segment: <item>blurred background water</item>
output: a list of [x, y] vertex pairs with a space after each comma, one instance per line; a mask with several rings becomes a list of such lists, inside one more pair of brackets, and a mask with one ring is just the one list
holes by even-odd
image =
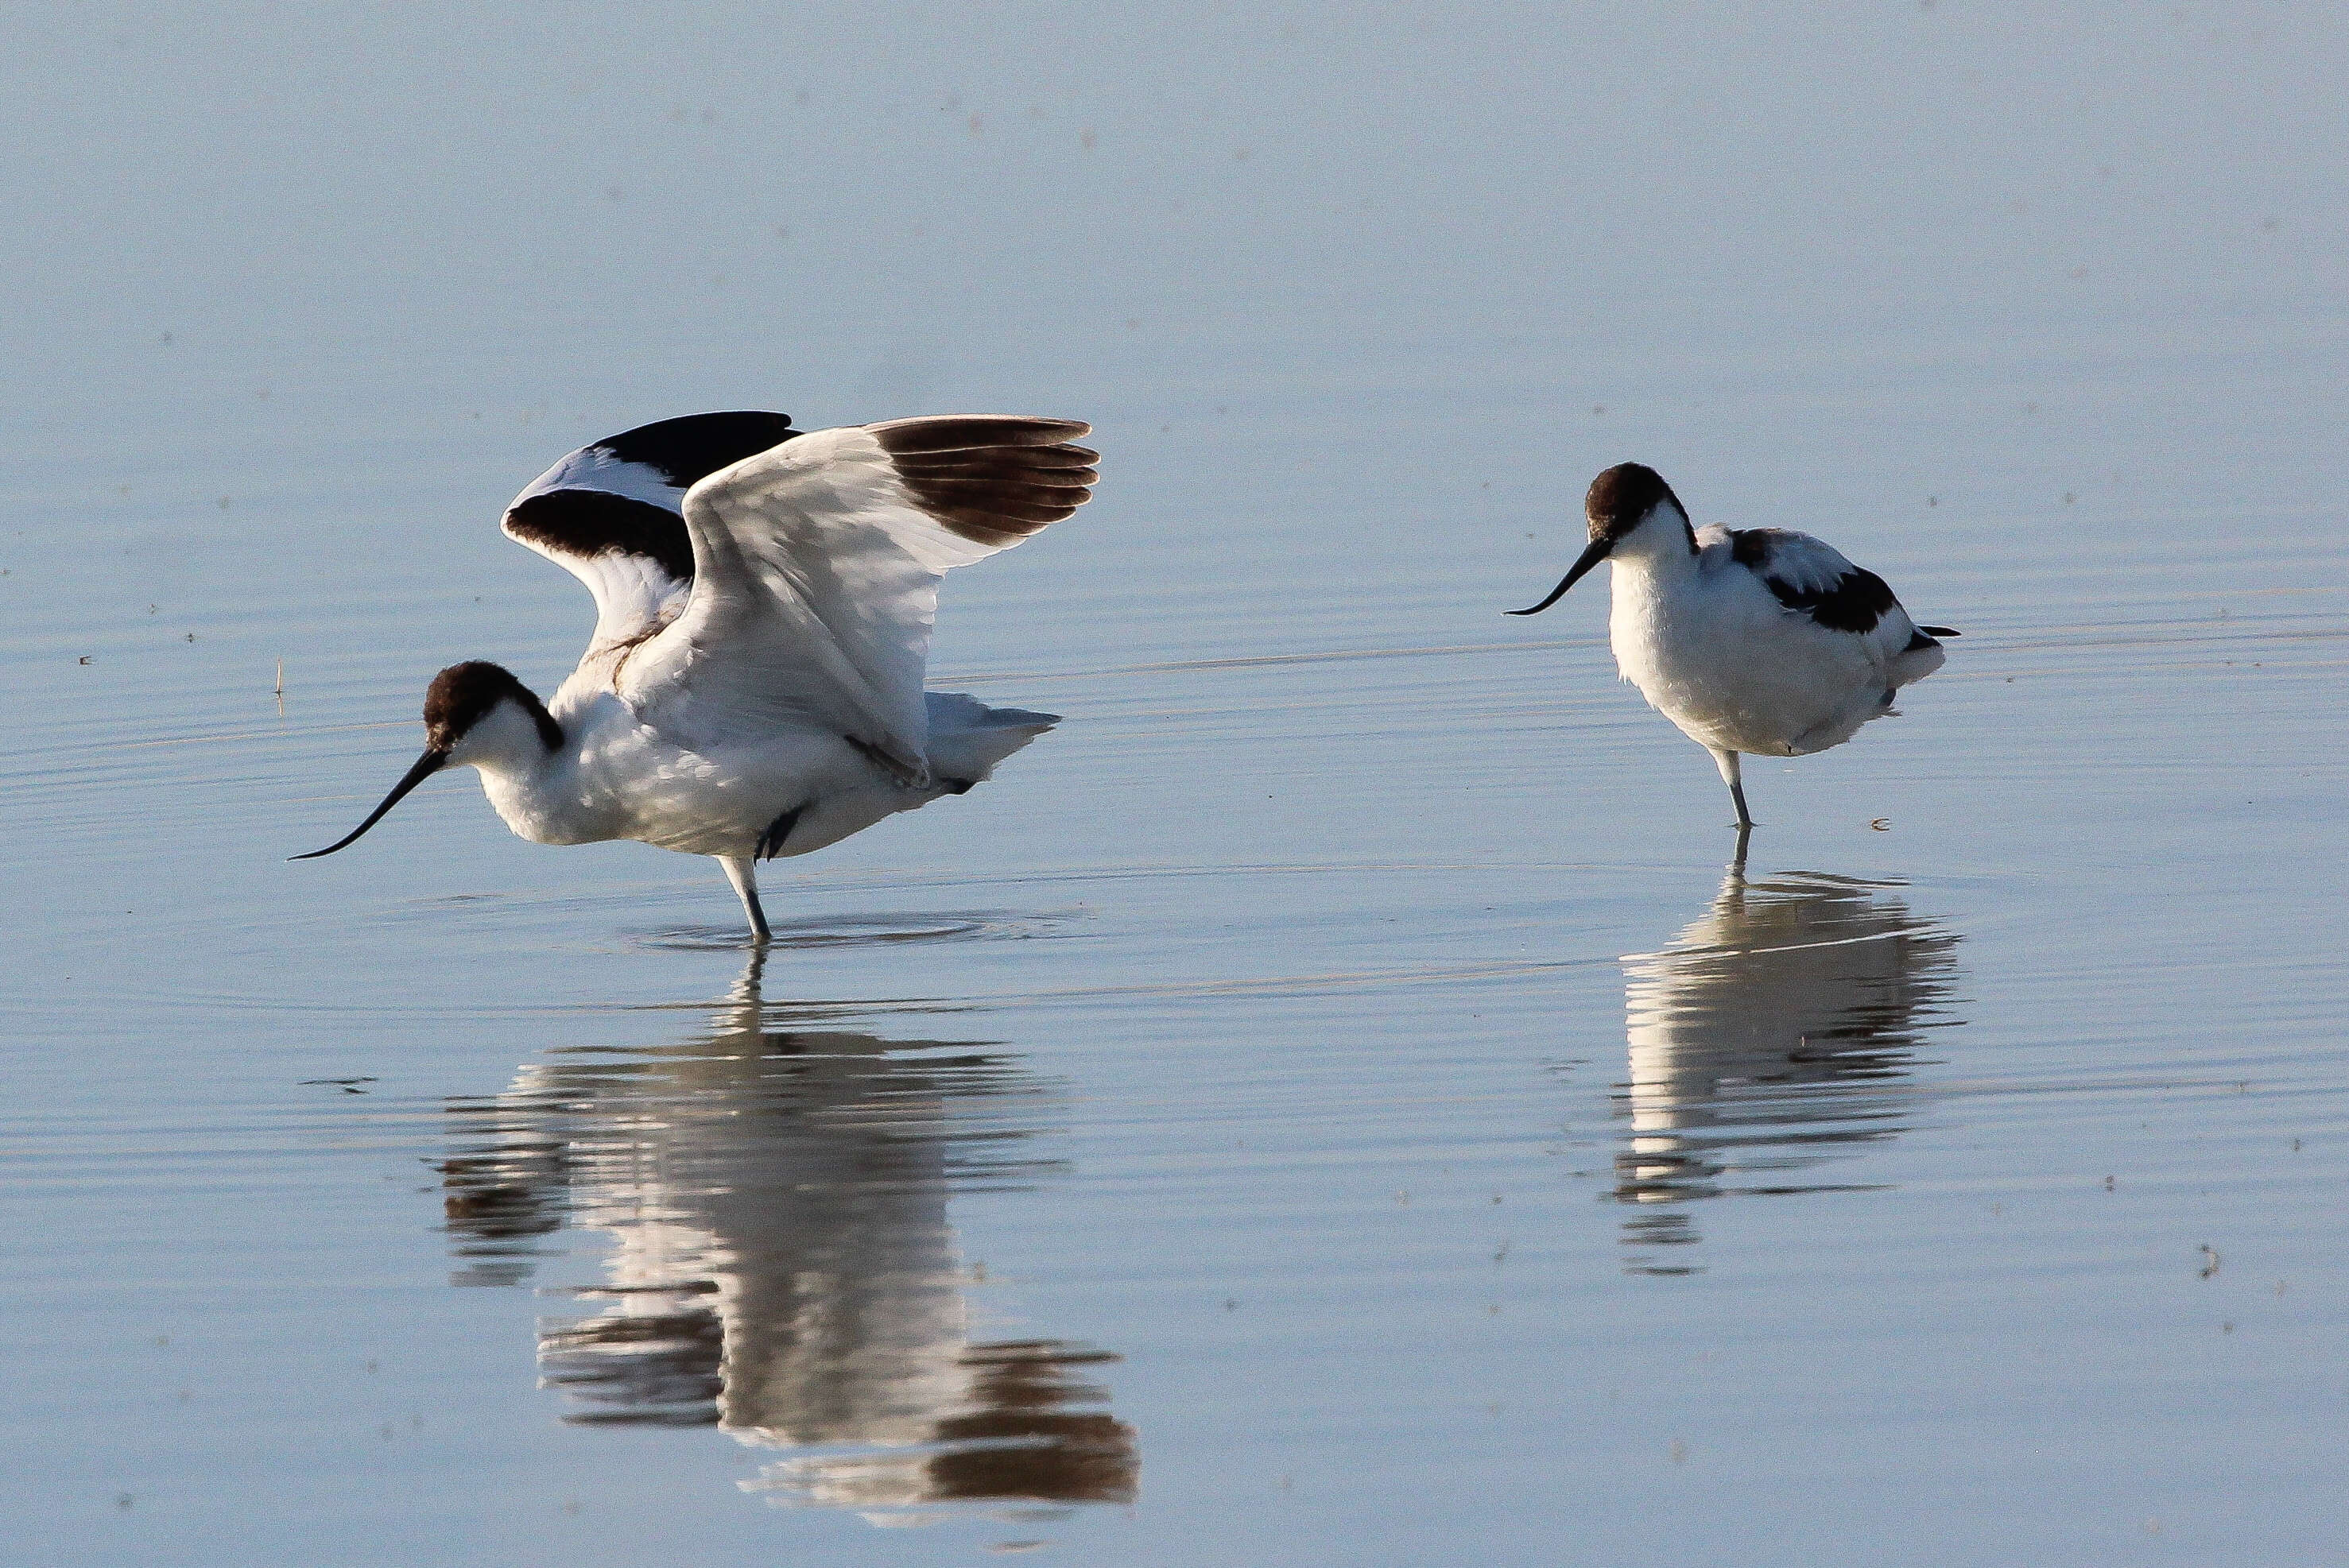
[[[58, 5], [16, 16], [5, 81], [0, 684], [5, 886], [7, 1444], [0, 1556], [27, 1563], [612, 1563], [699, 1554], [926, 1563], [1020, 1549], [1080, 1563], [2313, 1563], [2349, 1560], [2341, 1470], [2349, 976], [2343, 940], [2349, 573], [2336, 473], [2349, 385], [2349, 29], [2324, 6], [2094, 6], [2035, 15], [1929, 1], [1791, 9], [1617, 7]], [[586, 598], [495, 531], [504, 500], [565, 449], [652, 418], [734, 406], [823, 425], [972, 408], [1087, 418], [1105, 461], [1093, 507], [947, 586], [933, 684], [1068, 716], [988, 787], [769, 872], [782, 942], [755, 963], [714, 868], [629, 844], [553, 852], [514, 841], [462, 780], [429, 787], [346, 856], [284, 864], [346, 830], [409, 761], [430, 672], [484, 656], [551, 690], [585, 643]], [[1582, 486], [1624, 458], [1660, 467], [1700, 521], [1815, 529], [1963, 636], [1946, 668], [1846, 748], [1748, 774], [1760, 829], [1740, 869], [1710, 761], [1614, 679], [1597, 591], [1512, 623], [1577, 550]]]

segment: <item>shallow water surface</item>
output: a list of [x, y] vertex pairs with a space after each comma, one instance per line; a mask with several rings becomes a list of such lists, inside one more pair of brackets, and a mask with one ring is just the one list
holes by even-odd
[[[11, 523], [0, 542], [6, 887], [8, 1440], [0, 1559], [28, 1563], [932, 1562], [1011, 1552], [1081, 1563], [2349, 1562], [2340, 1472], [2348, 1161], [2349, 568], [2334, 458], [2349, 397], [2337, 18], [2282, 10], [2018, 22], [1937, 8], [1740, 22], [1466, 5], [1401, 12], [885, 11], [833, 15], [126, 11], [34, 26], [14, 65], [24, 232], [7, 256]], [[987, 786], [764, 874], [778, 941], [752, 953], [717, 869], [631, 844], [544, 850], [512, 839], [465, 779], [435, 779], [345, 854], [285, 863], [347, 831], [409, 760], [430, 672], [479, 655], [551, 690], [586, 633], [585, 596], [494, 531], [498, 507], [564, 449], [645, 418], [725, 405], [785, 407], [805, 426], [984, 407], [1092, 418], [1105, 478], [1092, 508], [947, 584], [931, 684], [1066, 716]], [[1656, 462], [1703, 521], [1816, 528], [1961, 636], [1946, 667], [1847, 748], [1746, 769], [1759, 826], [1741, 858], [1711, 762], [1613, 677], [1600, 576], [1536, 622], [1507, 621], [1576, 552], [1581, 486], [1627, 456]]]

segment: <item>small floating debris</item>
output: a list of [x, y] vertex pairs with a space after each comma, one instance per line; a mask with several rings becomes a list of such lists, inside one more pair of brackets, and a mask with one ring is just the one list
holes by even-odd
[[367, 1091], [356, 1086], [373, 1083], [378, 1080], [371, 1076], [348, 1078], [331, 1078], [305, 1080], [299, 1080], [301, 1087], [336, 1087], [349, 1094], [361, 1094]]

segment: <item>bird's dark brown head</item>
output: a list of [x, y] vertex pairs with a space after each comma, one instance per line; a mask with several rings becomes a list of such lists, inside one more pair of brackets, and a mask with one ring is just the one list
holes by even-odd
[[1586, 495], [1586, 514], [1589, 543], [1564, 578], [1540, 603], [1526, 609], [1506, 612], [1516, 616], [1542, 613], [1611, 553], [1662, 505], [1670, 504], [1666, 518], [1677, 521], [1692, 552], [1697, 549], [1693, 531], [1675, 494], [1656, 471], [1638, 463], [1621, 463], [1604, 470], [1593, 481]]
[[563, 747], [564, 732], [538, 697], [512, 674], [495, 664], [474, 660], [441, 670], [429, 686], [424, 707], [428, 748], [378, 806], [350, 834], [326, 849], [293, 859], [315, 859], [337, 852], [360, 838], [426, 779], [452, 766], [484, 766], [501, 757], [511, 760], [517, 750], [527, 750], [528, 739], [504, 722], [481, 730], [481, 723], [510, 702], [533, 723], [538, 739], [550, 754]]
[[1620, 463], [1603, 471], [1592, 482], [1586, 495], [1586, 515], [1590, 540], [1616, 542], [1639, 525], [1660, 503], [1668, 502], [1685, 518], [1685, 511], [1672, 490], [1655, 470], [1639, 463]]
[[486, 661], [471, 661], [445, 668], [433, 678], [426, 695], [423, 713], [429, 748], [445, 753], [452, 751], [467, 733], [504, 701], [512, 700], [535, 720], [541, 738], [549, 750], [560, 748], [564, 733], [535, 695], [504, 667]]

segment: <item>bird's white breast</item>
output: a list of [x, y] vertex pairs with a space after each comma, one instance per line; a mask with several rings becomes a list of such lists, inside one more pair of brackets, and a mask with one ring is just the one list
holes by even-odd
[[554, 754], [480, 763], [488, 799], [515, 834], [536, 842], [566, 845], [624, 838], [694, 854], [748, 853], [778, 816], [821, 796], [869, 783], [870, 766], [839, 737], [788, 727], [726, 747], [698, 748], [683, 746], [647, 725], [617, 696], [566, 686], [551, 709], [564, 730], [565, 745]]
[[1705, 746], [1759, 755], [1798, 755], [1838, 743], [1885, 709], [1886, 675], [1871, 638], [1829, 630], [1785, 610], [1759, 576], [1731, 560], [1726, 544], [1714, 544], [1697, 555], [1683, 552], [1613, 561], [1610, 639], [1622, 676], [1689, 736]]

